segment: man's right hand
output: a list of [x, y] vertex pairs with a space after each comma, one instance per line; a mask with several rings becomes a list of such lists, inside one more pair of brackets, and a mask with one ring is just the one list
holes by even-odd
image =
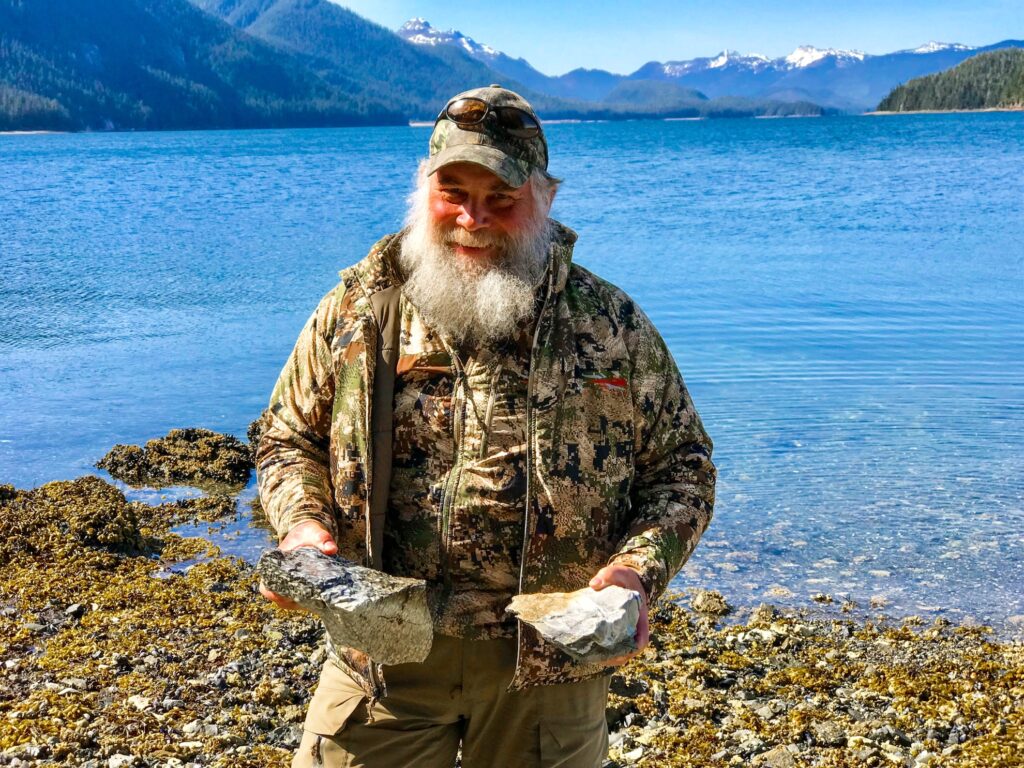
[[[330, 533], [319, 523], [311, 520], [303, 522], [292, 528], [279, 544], [278, 549], [282, 551], [289, 551], [302, 547], [313, 547], [327, 555], [335, 555], [339, 552], [337, 545]], [[260, 593], [279, 607], [286, 610], [303, 610], [300, 606], [290, 599], [268, 590], [261, 580], [259, 587]]]

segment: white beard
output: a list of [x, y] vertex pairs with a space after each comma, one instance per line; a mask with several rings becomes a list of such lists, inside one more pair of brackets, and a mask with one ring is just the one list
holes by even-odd
[[[546, 268], [551, 240], [551, 230], [546, 216], [540, 216], [518, 237], [496, 239], [493, 235], [466, 231], [456, 227], [449, 232], [436, 231], [428, 215], [425, 188], [414, 193], [406, 222], [408, 230], [401, 244], [400, 262], [406, 277], [403, 290], [428, 325], [453, 343], [489, 343], [512, 338], [521, 322], [534, 316], [536, 290]], [[478, 247], [498, 245], [498, 255], [483, 262], [460, 258], [453, 249], [456, 244]]]

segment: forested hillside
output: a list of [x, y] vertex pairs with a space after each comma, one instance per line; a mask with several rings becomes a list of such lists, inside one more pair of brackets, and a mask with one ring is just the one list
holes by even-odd
[[878, 106], [878, 111], [960, 110], [1000, 108], [1024, 108], [1024, 50], [1016, 47], [979, 54], [946, 71], [913, 80], [894, 89]]
[[459, 91], [497, 81], [510, 87], [518, 85], [497, 75], [485, 65], [452, 48], [422, 50], [406, 42], [392, 32], [328, 0], [192, 0], [199, 8], [272, 45], [299, 55], [322, 77], [332, 82], [340, 78], [357, 83], [364, 91], [383, 98], [408, 117], [433, 118], [447, 98]]
[[277, 50], [204, 13], [185, 0], [50, 0], [46, 1], [0, 0], [0, 130], [25, 129], [77, 130], [116, 129], [230, 128], [267, 126], [373, 124], [405, 122], [400, 109], [366, 94], [362, 87], [320, 77], [295, 56]]

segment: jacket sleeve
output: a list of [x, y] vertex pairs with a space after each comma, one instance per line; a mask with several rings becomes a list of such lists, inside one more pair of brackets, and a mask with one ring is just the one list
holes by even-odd
[[711, 460], [712, 442], [704, 428], [669, 350], [649, 320], [637, 309], [639, 323], [632, 341], [633, 373], [631, 385], [636, 423], [635, 475], [631, 491], [631, 511], [626, 532], [616, 552], [607, 562], [629, 566], [638, 571], [650, 606], [662, 595], [668, 584], [689, 558], [712, 518], [715, 494], [716, 470]]
[[305, 325], [278, 379], [263, 417], [263, 432], [256, 454], [257, 477], [261, 503], [268, 518], [281, 539], [299, 523], [311, 520], [321, 523], [336, 540], [338, 534], [334, 508], [329, 453], [331, 418], [335, 388], [331, 346], [338, 309], [344, 296], [344, 287], [339, 285], [323, 299]]

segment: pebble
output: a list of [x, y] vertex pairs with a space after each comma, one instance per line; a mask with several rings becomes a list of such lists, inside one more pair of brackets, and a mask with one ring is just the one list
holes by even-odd
[[768, 751], [753, 757], [751, 761], [751, 765], [757, 768], [796, 768], [796, 763], [793, 754], [788, 746], [778, 746]]

